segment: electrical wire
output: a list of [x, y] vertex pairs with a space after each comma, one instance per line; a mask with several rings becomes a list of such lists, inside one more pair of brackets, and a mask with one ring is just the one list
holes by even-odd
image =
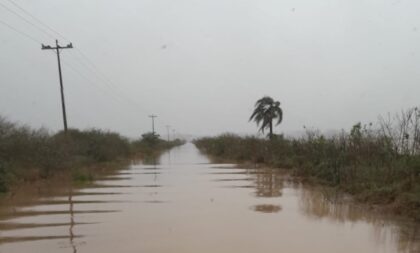
[[27, 34], [27, 33], [21, 31], [12, 26], [5, 22], [1, 20], [0, 19], [0, 23], [17, 33], [29, 39], [38, 44], [41, 44], [41, 42], [32, 36]]
[[[63, 59], [61, 59], [64, 64], [67, 67], [82, 78], [83, 79], [89, 84], [95, 87], [99, 90], [105, 95], [110, 97], [114, 99], [113, 102], [116, 103], [117, 101], [121, 103], [116, 105], [121, 106], [124, 102], [128, 102], [126, 100], [120, 97], [116, 96], [114, 92], [104, 89], [79, 71], [73, 66], [70, 63]], [[5, 22], [1, 20], [0, 19], [0, 23], [17, 33], [29, 39], [39, 45], [41, 42], [32, 36], [26, 33], [19, 30]], [[136, 110], [137, 111], [132, 111], [135, 112], [137, 116], [138, 115], [138, 111]], [[129, 109], [132, 109], [131, 105], [130, 105]], [[52, 51], [51, 54], [55, 55]]]
[[[124, 97], [130, 103], [137, 107], [141, 107], [139, 104], [128, 97], [124, 95], [119, 91], [117, 91], [113, 86], [117, 86], [101, 72], [97, 69], [99, 69], [88, 56], [79, 49], [75, 48], [83, 58], [90, 65], [83, 63], [80, 59], [76, 58], [79, 62], [90, 70], [93, 74], [97, 76], [97, 78], [102, 80], [110, 89], [115, 89], [114, 93], [115, 92], [119, 93], [119, 95]], [[67, 38], [37, 18], [18, 4], [11, 0], [7, 0], [19, 9], [36, 21], [47, 28], [66, 40], [68, 40]], [[28, 20], [16, 12], [12, 10], [3, 4], [1, 2], [0, 5], [7, 10], [17, 16], [23, 20], [27, 23], [36, 28], [40, 31], [54, 39], [52, 35]], [[41, 44], [39, 41], [35, 40], [36, 41]], [[27, 35], [25, 36], [32, 37]]]
[[25, 18], [18, 13], [8, 7], [2, 3], [0, 3], [0, 6], [7, 10], [8, 11], [21, 19], [35, 28], [49, 37], [55, 38], [55, 37], [43, 29], [39, 27], [35, 24]]
[[[143, 106], [138, 104], [137, 102], [133, 100], [118, 89], [116, 87], [117, 85], [107, 77], [100, 71], [98, 69], [90, 59], [86, 56], [85, 60], [89, 60], [87, 61], [83, 61], [79, 58], [78, 57], [74, 57], [74, 59], [84, 66], [86, 70], [90, 72], [99, 80], [106, 86], [107, 86], [111, 91], [112, 89], [114, 94], [119, 96], [124, 99], [124, 100], [137, 108], [142, 108]], [[86, 62], [90, 62], [92, 64], [87, 64]]]
[[[99, 69], [88, 56], [75, 46], [75, 48], [83, 58], [87, 62], [89, 63], [90, 67], [82, 62], [78, 59], [79, 62], [86, 67], [95, 75], [110, 87], [111, 89], [116, 89], [111, 87], [113, 86], [117, 87], [114, 83], [101, 72], [97, 69]], [[70, 41], [58, 32], [37, 18], [18, 4], [11, 0], [7, 0], [20, 10], [22, 11], [36, 21], [47, 28], [66, 40]], [[52, 38], [56, 38], [54, 36], [47, 32], [43, 29], [28, 20], [16, 12], [4, 5], [4, 4], [0, 3], [0, 7], [1, 6], [10, 12], [17, 16], [23, 20], [27, 23], [36, 28], [40, 31]], [[124, 95], [120, 91], [114, 90], [121, 96], [125, 97], [125, 99], [137, 107], [141, 107], [139, 104], [128, 97]]]
[[[69, 69], [71, 70], [84, 80], [89, 84], [95, 87], [99, 90], [105, 95], [109, 97], [114, 99], [114, 102], [116, 102], [120, 103], [119, 106], [124, 106], [125, 100], [120, 97], [117, 96], [113, 93], [101, 86], [96, 83], [89, 78], [81, 72], [78, 70], [68, 62], [62, 59], [63, 64]], [[132, 109], [131, 105], [130, 104], [129, 108]], [[135, 111], [137, 115], [138, 115], [138, 111]]]
[[60, 33], [45, 23], [44, 22], [33, 15], [28, 11], [21, 6], [15, 2], [11, 0], [6, 0], [9, 2], [17, 8], [23, 12], [37, 22], [49, 30], [65, 40], [66, 40], [69, 42], [70, 40], [68, 39]]
[[[125, 104], [131, 103], [130, 109], [133, 105], [136, 107], [135, 112], [138, 113], [140, 107], [142, 107], [130, 98], [126, 96], [115, 88], [116, 86], [107, 76], [102, 73], [96, 65], [83, 51], [78, 48], [75, 48], [84, 61], [83, 62], [80, 58], [74, 57], [77, 61], [93, 74], [95, 75], [97, 79], [102, 81], [108, 89], [108, 90], [101, 86], [96, 84], [96, 83], [87, 77], [66, 61], [63, 61], [66, 66], [83, 79], [103, 92], [103, 93], [115, 98], [120, 102], [127, 103]], [[65, 40], [70, 41], [63, 35], [51, 27], [46, 24], [38, 18], [12, 0], [6, 0], [17, 8], [38, 23], [50, 31], [54, 33]], [[55, 36], [45, 30], [27, 19], [15, 11], [0, 2], [0, 6], [10, 12], [38, 30], [47, 36], [55, 39]], [[4, 21], [0, 20], [0, 23], [19, 34], [29, 39], [38, 44], [42, 44], [42, 42], [30, 35], [17, 29]]]

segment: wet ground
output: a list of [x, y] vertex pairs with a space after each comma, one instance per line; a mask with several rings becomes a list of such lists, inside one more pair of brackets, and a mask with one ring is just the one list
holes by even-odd
[[[140, 252], [173, 253], [204, 252], [232, 253], [237, 252], [338, 253], [363, 253], [420, 252], [420, 227], [412, 223], [386, 216], [345, 200], [343, 196], [324, 188], [303, 185], [279, 170], [257, 168], [239, 168], [232, 164], [213, 164], [191, 144], [186, 144], [162, 155], [148, 164], [133, 164], [125, 169], [104, 176], [92, 184], [70, 188], [58, 183], [46, 189], [31, 189], [23, 199], [15, 200], [11, 197], [1, 200], [0, 213], [0, 253], [29, 252], [35, 253], [56, 252], [87, 252], [91, 253]], [[33, 194], [34, 190], [42, 193]]]

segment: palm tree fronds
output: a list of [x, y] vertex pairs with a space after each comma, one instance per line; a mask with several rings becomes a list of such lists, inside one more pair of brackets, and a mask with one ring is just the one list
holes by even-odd
[[280, 101], [274, 101], [270, 96], [265, 96], [255, 102], [254, 110], [252, 114], [249, 119], [250, 122], [252, 120], [256, 122], [257, 126], [260, 126], [258, 130], [264, 133], [264, 130], [268, 128], [270, 132], [269, 136], [272, 137], [272, 126], [273, 120], [277, 119], [276, 124], [277, 126], [282, 122], [283, 118], [283, 112], [280, 106]]

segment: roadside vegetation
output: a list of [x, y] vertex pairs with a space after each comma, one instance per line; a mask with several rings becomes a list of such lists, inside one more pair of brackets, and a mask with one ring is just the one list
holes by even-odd
[[150, 156], [157, 156], [161, 151], [169, 149], [173, 147], [183, 145], [185, 141], [177, 139], [170, 141], [164, 140], [158, 137], [160, 136], [149, 131], [149, 133], [142, 134], [142, 137], [139, 139], [131, 142], [131, 148], [135, 154], [141, 157]]
[[203, 152], [219, 159], [248, 163], [263, 164], [274, 167], [290, 169], [294, 175], [313, 180], [338, 188], [354, 195], [357, 200], [374, 204], [379, 204], [389, 208], [396, 213], [410, 216], [420, 220], [420, 109], [412, 108], [398, 114], [380, 117], [377, 123], [362, 124], [357, 122], [349, 131], [343, 130], [336, 134], [326, 135], [316, 130], [305, 129], [306, 133], [298, 138], [285, 138], [284, 136], [271, 134], [270, 140], [253, 136], [242, 137], [234, 134], [226, 134], [216, 137], [195, 139], [196, 146]]
[[24, 182], [33, 181], [50, 177], [54, 175], [58, 172], [69, 172], [76, 181], [87, 181], [92, 179], [91, 171], [86, 172], [85, 168], [96, 165], [110, 163], [127, 160], [129, 158], [147, 155], [151, 153], [157, 153], [175, 146], [183, 144], [182, 140], [166, 141], [162, 140], [155, 134], [144, 134], [142, 139], [132, 141], [114, 132], [95, 129], [84, 130], [70, 129], [67, 133], [61, 132], [51, 134], [47, 129], [34, 129], [14, 123], [0, 117], [0, 193], [5, 192], [13, 185]]

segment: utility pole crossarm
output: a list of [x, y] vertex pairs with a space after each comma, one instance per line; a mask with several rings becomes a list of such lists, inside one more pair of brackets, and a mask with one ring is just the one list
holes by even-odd
[[41, 49], [44, 50], [53, 49], [51, 50], [64, 49], [72, 49], [73, 47], [72, 43], [70, 43], [66, 46], [61, 46], [59, 45], [57, 39], [56, 42], [56, 47], [52, 47], [48, 45], [40, 44], [42, 45]]

